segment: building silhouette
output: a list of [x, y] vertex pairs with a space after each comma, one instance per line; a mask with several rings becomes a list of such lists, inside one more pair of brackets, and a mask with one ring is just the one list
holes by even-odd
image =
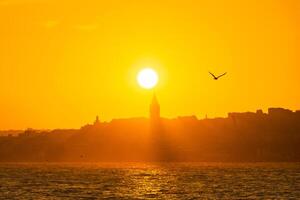
[[153, 94], [152, 103], [151, 101], [150, 108], [150, 119], [152, 122], [156, 122], [160, 121], [160, 106], [157, 99], [156, 94]]
[[99, 116], [96, 116], [96, 118], [94, 122], [94, 125], [99, 125], [100, 123]]
[[71, 162], [76, 161], [165, 161], [229, 161], [250, 162], [254, 161], [265, 162], [300, 162], [300, 112], [281, 108], [270, 108], [266, 114], [261, 109], [254, 112], [230, 112], [226, 118], [209, 118], [199, 119], [195, 116], [183, 116], [169, 119], [160, 116], [160, 105], [154, 93], [150, 106], [150, 119], [142, 117], [137, 118], [114, 119], [109, 122], [101, 122], [97, 116], [95, 122], [76, 129], [37, 130], [28, 129], [14, 136], [8, 136], [10, 132], [3, 133], [0, 137], [0, 162], [35, 161]]

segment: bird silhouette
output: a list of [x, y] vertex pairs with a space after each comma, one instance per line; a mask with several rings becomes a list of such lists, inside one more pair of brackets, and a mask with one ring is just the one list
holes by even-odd
[[216, 80], [217, 80], [221, 77], [227, 74], [227, 72], [224, 73], [218, 76], [215, 76], [213, 73], [209, 72], [213, 77], [215, 81]]

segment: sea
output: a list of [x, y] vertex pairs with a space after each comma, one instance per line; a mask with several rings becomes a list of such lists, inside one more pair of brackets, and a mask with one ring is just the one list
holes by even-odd
[[2, 163], [0, 166], [0, 199], [102, 199], [178, 199], [182, 200], [189, 199], [300, 199], [300, 163]]

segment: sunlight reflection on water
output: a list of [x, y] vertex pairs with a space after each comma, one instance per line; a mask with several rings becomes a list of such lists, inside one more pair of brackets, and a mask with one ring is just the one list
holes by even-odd
[[110, 164], [45, 164], [37, 163], [35, 164], [0, 164], [0, 198], [3, 199], [200, 199], [255, 199], [259, 198], [268, 199], [300, 199], [300, 163], [271, 163], [249, 164], [193, 163], [132, 163], [122, 164], [118, 163]]

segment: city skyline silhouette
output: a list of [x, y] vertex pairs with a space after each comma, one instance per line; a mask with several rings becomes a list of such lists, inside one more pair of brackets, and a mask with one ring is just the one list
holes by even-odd
[[199, 119], [195, 116], [183, 116], [171, 119], [160, 117], [161, 107], [154, 92], [149, 107], [149, 118], [140, 117], [134, 118], [114, 119], [109, 122], [104, 122], [97, 116], [93, 124], [87, 124], [78, 129], [67, 129], [39, 130], [29, 129], [21, 131], [15, 136], [10, 131], [0, 137], [0, 162], [15, 161], [43, 161], [62, 162], [73, 161], [80, 162], [103, 161], [205, 161], [228, 161], [244, 162], [261, 161], [265, 162], [292, 161], [300, 161], [299, 131], [300, 111], [293, 111], [281, 108], [269, 108], [267, 114], [262, 111], [239, 113], [229, 113], [226, 118]]
[[178, 199], [182, 200], [205, 199], [300, 199], [300, 58], [300, 0], [150, 0], [88, 0], [84, 1], [64, 0], [0, 0], [0, 199], [69, 199], [141, 199]]

